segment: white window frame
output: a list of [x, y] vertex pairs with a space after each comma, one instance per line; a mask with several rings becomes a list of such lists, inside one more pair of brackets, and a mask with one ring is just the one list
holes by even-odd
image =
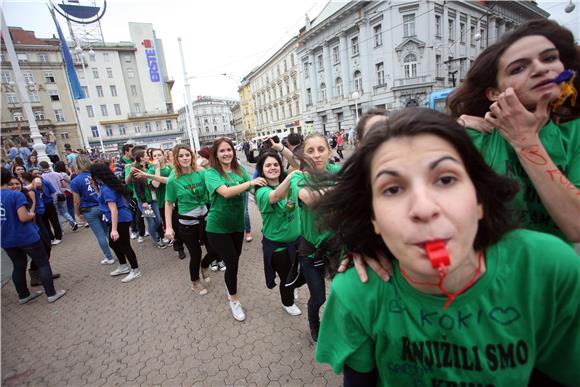
[[104, 117], [108, 116], [107, 104], [106, 106], [106, 104], [102, 104], [100, 105], [101, 115]]
[[377, 86], [380, 86], [385, 84], [384, 69], [384, 63], [382, 62], [375, 64], [376, 75], [377, 77]]
[[98, 98], [99, 97], [104, 97], [104, 94], [103, 89], [101, 85], [97, 85], [96, 88]]
[[98, 68], [92, 68], [92, 71], [93, 79], [99, 79], [99, 75]]
[[416, 78], [417, 76], [417, 68], [418, 64], [416, 55], [412, 53], [410, 53], [404, 58], [403, 67], [403, 73], [405, 78]]
[[374, 38], [374, 47], [379, 47], [383, 45], [383, 42], [382, 25], [380, 24], [373, 26]]
[[90, 117], [94, 117], [94, 110], [92, 105], [88, 105], [86, 106], [87, 116]]
[[62, 109], [55, 109], [54, 111], [56, 122], [64, 122], [65, 120], [65, 118]]
[[111, 95], [112, 97], [116, 97], [118, 95], [117, 92], [116, 85], [110, 85], [110, 89]]
[[358, 36], [355, 36], [350, 39], [351, 43], [351, 48], [352, 56], [360, 55], [359, 54], [359, 41]]
[[403, 36], [406, 37], [410, 37], [415, 36], [415, 14], [413, 13], [409, 14], [403, 15]]
[[358, 70], [354, 72], [353, 76], [354, 90], [358, 92], [362, 95], [363, 93], [363, 82], [362, 73]]
[[122, 114], [121, 109], [121, 105], [119, 104], [114, 104], [114, 108], [115, 112], [116, 115], [120, 115]]

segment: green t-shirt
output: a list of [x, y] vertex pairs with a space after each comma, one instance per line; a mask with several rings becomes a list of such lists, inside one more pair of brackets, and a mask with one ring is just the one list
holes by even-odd
[[[522, 227], [552, 234], [566, 240], [564, 233], [558, 228], [542, 202], [538, 193], [520, 162], [515, 151], [495, 128], [491, 134], [477, 132], [468, 128], [468, 133], [488, 164], [498, 173], [513, 178], [519, 182], [520, 189], [516, 197], [511, 204], [515, 210], [519, 221]], [[552, 160], [557, 167], [577, 189], [580, 189], [580, 118], [558, 125], [551, 121], [540, 130], [540, 140]], [[555, 184], [559, 183], [559, 176], [554, 175]]]
[[166, 186], [165, 199], [168, 202], [178, 204], [178, 213], [182, 215], [186, 214], [196, 208], [204, 207], [207, 200], [207, 191], [205, 183], [205, 177], [206, 171], [203, 169], [199, 171], [194, 171], [188, 174], [181, 175], [177, 179], [174, 173], [170, 173]]
[[[159, 208], [163, 208], [165, 200], [166, 190], [166, 184], [160, 183], [159, 187], [154, 190], [156, 195]], [[165, 177], [169, 177], [173, 170], [171, 166], [167, 165], [160, 169], [160, 176]], [[155, 166], [152, 165], [147, 171], [148, 175], [149, 174], [155, 175]], [[150, 185], [152, 183], [152, 179], [148, 179], [147, 181]]]
[[210, 208], [206, 225], [206, 231], [216, 233], [224, 234], [228, 233], [243, 232], [244, 228], [244, 212], [245, 208], [244, 197], [244, 192], [234, 197], [226, 199], [216, 191], [219, 187], [224, 186], [230, 187], [238, 185], [250, 180], [250, 176], [244, 167], [240, 166], [243, 177], [233, 172], [226, 173], [226, 177], [222, 176], [218, 171], [213, 168], [209, 168], [206, 173], [206, 186], [208, 191], [210, 203]]
[[563, 384], [577, 385], [580, 378], [580, 260], [571, 247], [554, 236], [527, 230], [517, 230], [507, 234], [501, 241], [486, 250], [486, 272], [470, 289], [456, 298], [446, 310], [442, 309], [446, 298], [422, 293], [413, 288], [401, 274], [397, 264], [393, 265], [394, 274], [389, 282], [385, 282], [369, 269], [369, 282], [362, 284], [354, 268], [334, 278], [322, 321], [316, 352], [316, 361], [330, 364], [337, 374], [345, 364], [359, 372], [378, 371], [379, 385], [406, 386], [525, 386], [534, 367]]
[[[133, 180], [131, 180], [131, 183], [127, 184], [127, 189], [130, 194], [131, 194], [132, 198], [136, 200], [137, 199], [137, 195], [135, 191], [134, 186]], [[130, 173], [131, 169], [134, 165], [134, 161], [129, 161], [125, 166], [124, 174], [125, 178], [125, 182], [127, 177]]]
[[285, 243], [294, 241], [300, 236], [300, 227], [298, 211], [296, 207], [291, 208], [287, 208], [287, 204], [288, 198], [285, 198], [272, 205], [269, 201], [269, 195], [276, 187], [260, 187], [256, 192], [255, 199], [262, 216], [262, 233], [268, 239], [277, 242], [281, 242]]
[[[301, 235], [309, 242], [317, 248], [321, 243], [332, 235], [330, 231], [326, 230], [320, 230], [317, 224], [317, 220], [315, 214], [303, 203], [299, 200], [298, 195], [299, 191], [306, 186], [309, 182], [306, 176], [301, 172], [297, 172], [291, 177], [289, 197], [298, 204], [300, 219]], [[342, 166], [335, 164], [328, 164], [326, 170], [330, 173], [338, 173]]]

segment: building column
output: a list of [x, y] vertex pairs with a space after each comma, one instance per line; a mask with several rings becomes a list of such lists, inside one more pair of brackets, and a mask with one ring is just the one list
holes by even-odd
[[323, 56], [324, 68], [325, 82], [326, 88], [327, 102], [331, 101], [335, 92], [333, 85], [332, 78], [332, 71], [330, 53], [330, 49], [327, 40], [323, 45]]
[[370, 66], [369, 61], [370, 52], [368, 48], [370, 42], [368, 41], [369, 37], [369, 27], [368, 20], [365, 18], [360, 22], [359, 27], [359, 47], [360, 69], [362, 75], [363, 83], [363, 93], [370, 96], [372, 92], [372, 70]]
[[349, 56], [347, 40], [346, 32], [342, 32], [339, 37], [340, 51], [340, 57], [341, 79], [342, 77], [344, 99], [347, 100], [350, 98], [351, 90], [350, 86], [352, 77], [350, 65], [349, 60]]
[[319, 97], [318, 92], [319, 87], [318, 82], [317, 72], [315, 68], [315, 64], [314, 49], [308, 54], [309, 68], [310, 86], [312, 98], [312, 106], [316, 106]]

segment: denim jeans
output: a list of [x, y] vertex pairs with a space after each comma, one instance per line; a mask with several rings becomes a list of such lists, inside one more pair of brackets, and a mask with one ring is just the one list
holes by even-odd
[[[159, 235], [159, 230], [163, 228], [161, 215], [156, 201], [151, 201], [149, 204], [155, 215], [155, 217], [144, 217], [147, 224], [148, 231], [152, 239], [156, 244], [160, 239], [163, 238], [163, 235]], [[144, 213], [143, 205], [142, 201], [138, 200], [138, 207], [142, 214]]]
[[45, 249], [40, 240], [31, 245], [4, 249], [12, 262], [14, 267], [12, 275], [12, 279], [19, 297], [21, 300], [31, 295], [27, 285], [26, 274], [26, 270], [28, 263], [28, 255], [36, 265], [38, 274], [47, 296], [52, 296], [56, 293], [52, 277], [52, 273], [50, 265], [48, 261]]
[[251, 226], [248, 208], [249, 196], [248, 192], [246, 190], [245, 195], [245, 203], [244, 222], [244, 229], [246, 233], [252, 232], [251, 231]]
[[310, 293], [310, 297], [308, 301], [308, 318], [310, 325], [318, 327], [320, 324], [320, 319], [319, 312], [326, 299], [325, 290], [324, 271], [324, 267], [315, 267], [313, 258], [301, 256], [300, 260], [302, 271], [305, 277]]
[[98, 206], [93, 206], [86, 212], [82, 213], [96, 238], [99, 245], [107, 260], [114, 260], [108, 244], [108, 227], [107, 223], [103, 220], [103, 216], [101, 211]]
[[75, 223], [76, 223], [74, 219], [68, 211], [67, 202], [65, 201], [60, 201], [56, 200], [55, 205], [57, 209], [58, 214], [65, 218], [71, 227], [73, 227]]

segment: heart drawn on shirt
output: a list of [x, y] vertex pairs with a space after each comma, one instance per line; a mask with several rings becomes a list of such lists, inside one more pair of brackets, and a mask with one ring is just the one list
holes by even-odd
[[504, 308], [498, 307], [494, 307], [489, 313], [489, 317], [496, 322], [501, 324], [505, 326], [505, 325], [509, 325], [514, 322], [518, 320], [521, 316], [521, 315], [515, 308], [511, 307]]

